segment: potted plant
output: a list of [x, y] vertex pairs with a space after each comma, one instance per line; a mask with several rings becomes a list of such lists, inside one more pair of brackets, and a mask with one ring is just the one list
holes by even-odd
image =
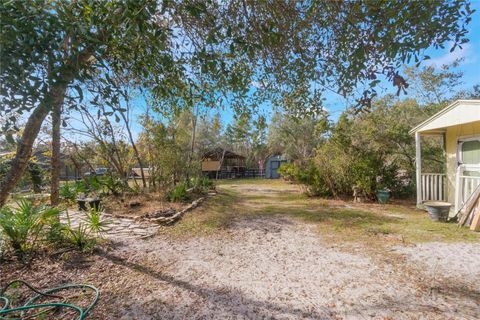
[[388, 188], [384, 187], [377, 190], [376, 194], [378, 202], [381, 204], [386, 204], [388, 201], [390, 197], [390, 191]]

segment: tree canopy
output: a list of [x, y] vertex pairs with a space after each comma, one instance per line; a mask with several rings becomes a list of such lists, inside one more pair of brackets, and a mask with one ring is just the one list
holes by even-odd
[[28, 118], [10, 172], [1, 184], [0, 204], [4, 203], [7, 195], [25, 169], [34, 141], [47, 114], [62, 105], [64, 110], [85, 104], [92, 105], [104, 104], [109, 115], [118, 109], [119, 101], [129, 97], [121, 85], [126, 77], [138, 87], [148, 91], [155, 99], [164, 100], [181, 98], [193, 102], [193, 93], [206, 105], [228, 104], [238, 109], [249, 108], [266, 99], [299, 113], [312, 112], [321, 107], [323, 93], [328, 89], [345, 96], [351, 94], [355, 88], [364, 87], [363, 94], [358, 97], [360, 107], [368, 107], [382, 74], [401, 90], [409, 86], [398, 72], [400, 64], [425, 59], [424, 50], [430, 47], [443, 47], [446, 42], [453, 43], [453, 50], [467, 42], [467, 26], [473, 12], [467, 0], [414, 2], [410, 1], [279, 1], [271, 2], [238, 0], [222, 1], [171, 0], [113, 1], [91, 0], [63, 1], [31, 0], [27, 1], [3, 1], [0, 5], [0, 49], [1, 115], [8, 119], [4, 129], [14, 127], [19, 115], [26, 114]]

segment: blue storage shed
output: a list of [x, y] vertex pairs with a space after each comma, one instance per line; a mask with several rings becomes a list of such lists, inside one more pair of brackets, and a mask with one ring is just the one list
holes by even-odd
[[287, 163], [287, 161], [283, 156], [279, 155], [273, 155], [269, 157], [268, 157], [266, 161], [265, 168], [265, 177], [268, 179], [276, 179], [280, 178], [280, 174], [278, 173], [278, 169], [283, 163]]

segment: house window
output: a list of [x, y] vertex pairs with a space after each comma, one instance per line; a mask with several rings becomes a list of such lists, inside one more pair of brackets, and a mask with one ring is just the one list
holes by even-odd
[[459, 141], [458, 150], [459, 148], [459, 164], [472, 164], [476, 165], [480, 164], [480, 137], [475, 137], [477, 138], [473, 138]]

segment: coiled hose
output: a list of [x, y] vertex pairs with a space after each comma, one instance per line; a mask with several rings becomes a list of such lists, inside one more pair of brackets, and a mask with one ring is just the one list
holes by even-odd
[[[63, 308], [72, 309], [78, 313], [78, 320], [82, 320], [86, 318], [87, 315], [96, 304], [99, 298], [99, 290], [94, 286], [86, 284], [71, 284], [52, 288], [42, 292], [38, 290], [23, 280], [14, 280], [7, 284], [0, 292], [0, 320], [18, 320], [27, 319], [25, 316], [25, 311], [33, 309], [44, 309], [36, 313], [27, 317], [29, 319], [37, 317], [53, 309]], [[62, 299], [64, 298], [56, 293], [70, 289], [88, 289], [94, 292], [95, 296], [92, 302], [84, 309], [83, 309], [76, 305], [64, 302], [41, 303], [37, 304], [36, 302], [41, 298], [46, 297]], [[3, 294], [15, 283], [21, 283], [28, 287], [31, 290], [37, 294], [23, 304], [25, 305], [13, 308], [9, 308], [10, 302], [8, 298]], [[20, 313], [20, 318], [3, 317], [5, 314]], [[50, 308], [46, 310], [45, 308]]]

